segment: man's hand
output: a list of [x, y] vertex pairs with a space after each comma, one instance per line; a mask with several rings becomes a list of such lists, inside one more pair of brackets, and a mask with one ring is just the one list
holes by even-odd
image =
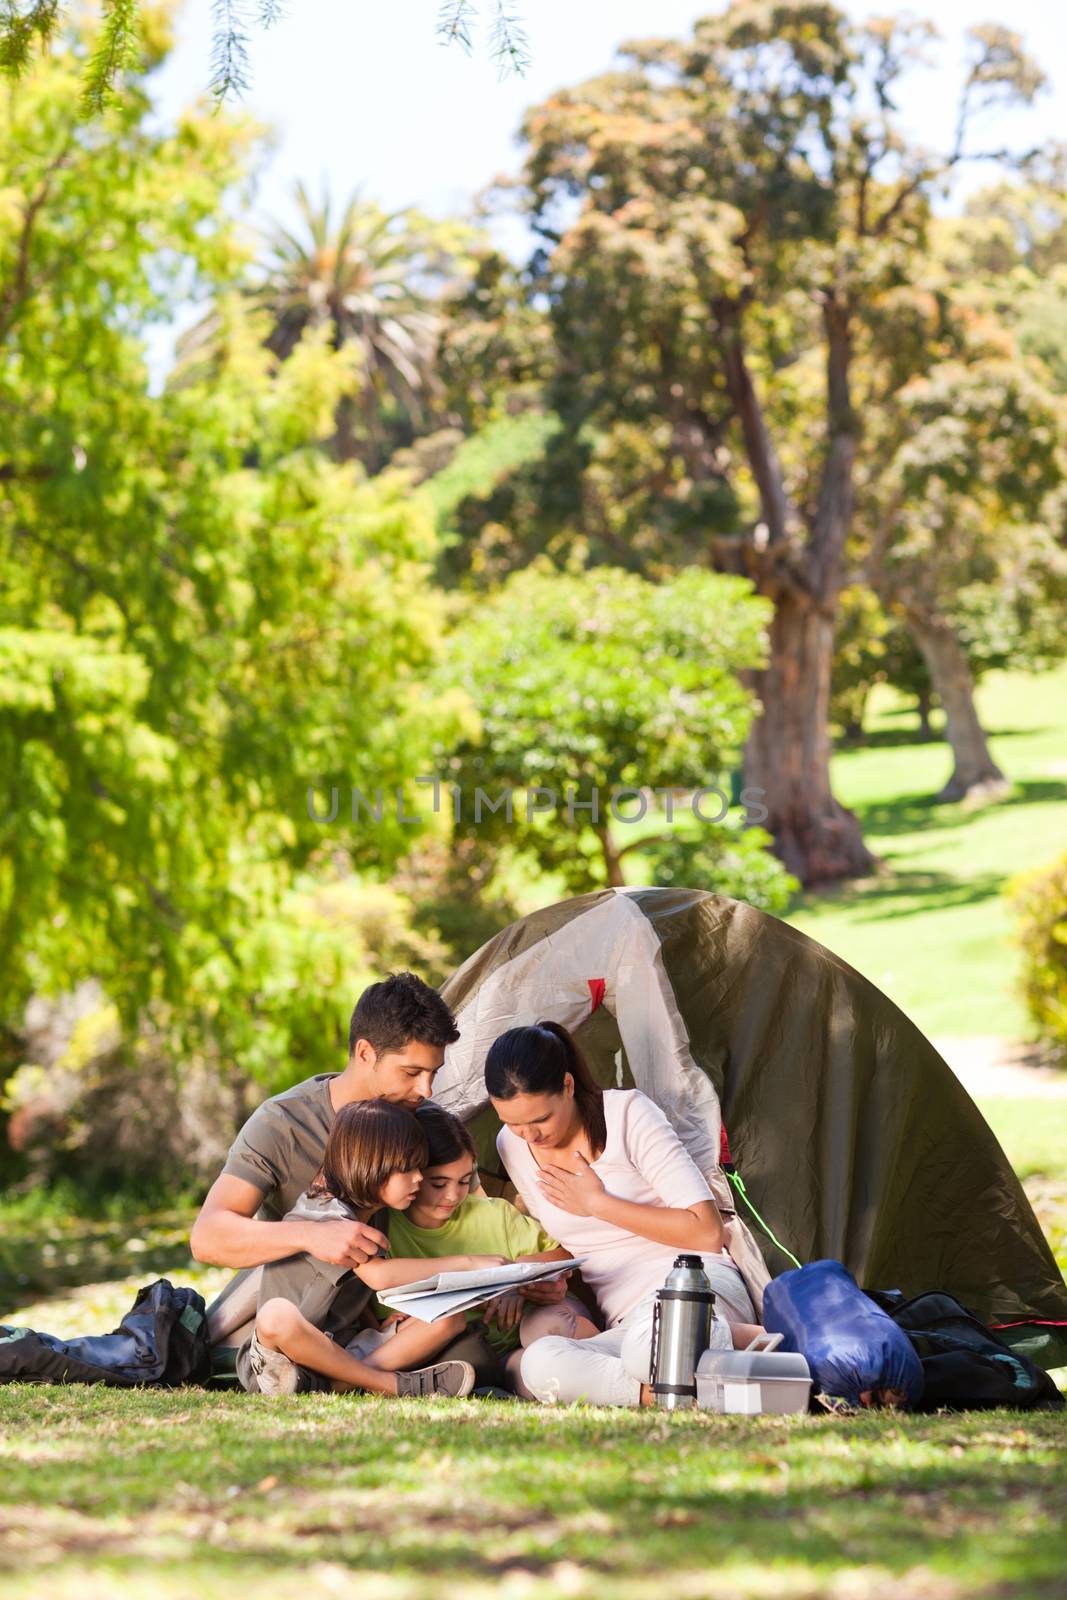
[[517, 1326], [526, 1309], [525, 1303], [521, 1295], [513, 1291], [509, 1291], [490, 1302], [485, 1308], [484, 1319], [487, 1324], [494, 1325], [502, 1331], [509, 1331]]
[[547, 1281], [534, 1281], [520, 1286], [518, 1292], [525, 1301], [537, 1304], [559, 1304], [568, 1294], [570, 1272], [556, 1279]]
[[584, 1156], [579, 1152], [575, 1152], [575, 1170], [571, 1171], [555, 1165], [543, 1168], [538, 1175], [538, 1186], [550, 1202], [568, 1213], [579, 1216], [595, 1216], [597, 1206], [605, 1193], [604, 1185]]
[[308, 1220], [304, 1250], [318, 1260], [331, 1264], [355, 1269], [389, 1250], [389, 1240], [380, 1231], [361, 1222], [338, 1219]]

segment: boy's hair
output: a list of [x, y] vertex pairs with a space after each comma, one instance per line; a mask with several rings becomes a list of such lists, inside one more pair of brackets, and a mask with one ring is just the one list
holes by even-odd
[[392, 1174], [425, 1169], [428, 1153], [426, 1136], [410, 1110], [382, 1099], [346, 1104], [337, 1114], [325, 1148], [322, 1169], [309, 1190], [313, 1194], [329, 1194], [361, 1210], [379, 1206], [383, 1187]]
[[406, 971], [392, 974], [384, 980], [370, 985], [360, 996], [351, 1017], [348, 1040], [349, 1056], [353, 1055], [358, 1039], [366, 1039], [378, 1055], [390, 1051], [399, 1051], [410, 1041], [443, 1047], [460, 1038], [453, 1014], [441, 995], [413, 973]]
[[423, 1101], [413, 1113], [426, 1139], [428, 1149], [427, 1168], [434, 1168], [451, 1164], [465, 1154], [476, 1160], [476, 1147], [467, 1126], [457, 1117], [432, 1101]]

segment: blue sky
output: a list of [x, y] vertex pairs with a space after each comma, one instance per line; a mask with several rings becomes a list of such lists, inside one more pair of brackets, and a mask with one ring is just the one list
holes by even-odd
[[[526, 77], [499, 80], [481, 35], [469, 60], [457, 47], [443, 48], [435, 36], [438, 0], [290, 0], [288, 15], [267, 33], [252, 33], [252, 86], [243, 105], [274, 130], [275, 146], [258, 182], [257, 211], [286, 218], [296, 178], [344, 198], [356, 187], [391, 209], [414, 204], [437, 215], [468, 210], [474, 195], [500, 173], [516, 170], [521, 158], [515, 135], [524, 109], [555, 89], [607, 68], [620, 42], [643, 35], [682, 35], [697, 17], [720, 8], [687, 0], [518, 0], [534, 58]], [[923, 142], [938, 147], [949, 141], [965, 28], [984, 21], [1005, 21], [1018, 30], [1055, 86], [1032, 111], [998, 128], [998, 140], [1025, 144], [1061, 135], [1065, 126], [1061, 89], [1067, 86], [1067, 28], [1058, 0], [947, 0], [909, 6], [845, 2], [844, 9], [859, 17], [907, 9], [932, 18], [943, 35], [939, 69], [918, 72], [901, 105], [908, 129]], [[188, 0], [178, 20], [178, 46], [156, 81], [160, 110], [170, 115], [204, 90], [210, 78], [211, 0]], [[154, 368], [165, 362], [170, 340], [161, 336], [152, 352]], [[518, 248], [522, 235], [503, 230], [500, 243]]]

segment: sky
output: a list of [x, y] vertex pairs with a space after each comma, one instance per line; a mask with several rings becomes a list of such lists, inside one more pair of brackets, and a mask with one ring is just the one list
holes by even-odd
[[[649, 35], [684, 35], [697, 17], [722, 8], [713, 0], [517, 0], [533, 58], [525, 77], [498, 77], [484, 33], [476, 33], [472, 57], [436, 38], [439, 0], [289, 0], [288, 13], [267, 33], [255, 28], [250, 37], [251, 87], [240, 104], [273, 130], [273, 148], [258, 180], [253, 224], [267, 215], [290, 221], [292, 188], [300, 178], [317, 193], [324, 183], [339, 201], [358, 189], [390, 210], [414, 205], [437, 216], [467, 212], [476, 194], [498, 174], [516, 171], [522, 158], [516, 135], [524, 110], [558, 88], [606, 69], [623, 40]], [[905, 9], [934, 20], [943, 37], [938, 68], [918, 72], [901, 103], [902, 118], [912, 135], [935, 148], [949, 142], [966, 28], [985, 21], [1003, 21], [1018, 31], [1054, 85], [1030, 112], [1006, 120], [997, 130], [998, 141], [1026, 144], [1064, 135], [1063, 91], [1067, 89], [1067, 17], [1057, 0], [930, 0], [912, 5], [844, 0], [844, 9], [858, 18]], [[212, 0], [187, 0], [177, 22], [177, 47], [155, 80], [159, 109], [168, 118], [205, 91], [210, 79]], [[156, 373], [168, 364], [174, 334], [160, 331], [150, 355]], [[497, 242], [518, 254], [525, 242], [520, 229], [501, 222]], [[491, 0], [482, 0], [481, 12], [491, 14]]]

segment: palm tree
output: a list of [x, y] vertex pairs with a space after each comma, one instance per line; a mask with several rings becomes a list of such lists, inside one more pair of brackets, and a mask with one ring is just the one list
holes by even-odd
[[[293, 229], [276, 222], [266, 231], [259, 273], [247, 291], [258, 308], [268, 312], [272, 328], [265, 343], [282, 360], [290, 355], [306, 331], [327, 326], [334, 349], [355, 345], [364, 380], [358, 397], [340, 402], [333, 448], [339, 460], [361, 459], [370, 471], [378, 471], [396, 446], [407, 443], [426, 426], [439, 390], [433, 367], [440, 326], [439, 297], [457, 274], [467, 231], [459, 224], [435, 222], [410, 209], [389, 213], [354, 192], [336, 220], [328, 193], [317, 203], [301, 182], [294, 193], [299, 222]], [[179, 341], [179, 364], [201, 358], [212, 343], [217, 321], [211, 314]]]

